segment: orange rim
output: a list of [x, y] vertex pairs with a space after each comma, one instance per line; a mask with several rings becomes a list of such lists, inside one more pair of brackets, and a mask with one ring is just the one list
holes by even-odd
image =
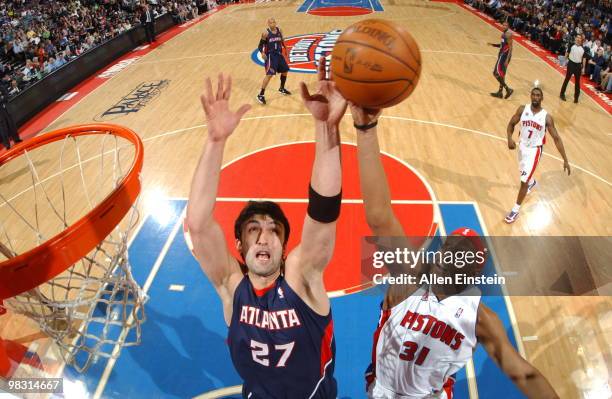
[[143, 163], [143, 143], [135, 132], [127, 128], [111, 124], [85, 124], [52, 131], [31, 139], [16, 146], [4, 154], [0, 155], [0, 167], [25, 152], [70, 136], [74, 137], [110, 133], [130, 141], [135, 147], [134, 160], [128, 172], [123, 178], [116, 189], [112, 192], [98, 205], [65, 230], [54, 236], [39, 246], [6, 261], [0, 263], [0, 300], [12, 297], [36, 287], [58, 275], [89, 253], [93, 249], [119, 224], [135, 202], [141, 190], [140, 174]]

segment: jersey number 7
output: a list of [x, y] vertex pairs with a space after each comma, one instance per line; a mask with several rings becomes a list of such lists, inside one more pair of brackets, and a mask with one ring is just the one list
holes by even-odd
[[[264, 343], [259, 342], [251, 339], [250, 345], [252, 352], [252, 357], [254, 361], [265, 366], [270, 366], [270, 360], [268, 359], [269, 351], [269, 345]], [[287, 344], [278, 345], [274, 345], [275, 349], [283, 352], [276, 367], [284, 367], [292, 352], [294, 346], [294, 342], [291, 342]]]

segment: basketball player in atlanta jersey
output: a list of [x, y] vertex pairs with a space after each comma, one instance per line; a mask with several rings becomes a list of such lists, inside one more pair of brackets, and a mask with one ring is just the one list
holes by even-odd
[[262, 34], [258, 47], [263, 59], [265, 60], [265, 76], [263, 80], [260, 92], [257, 96], [258, 102], [264, 105], [266, 104], [265, 95], [265, 90], [271, 78], [278, 73], [280, 73], [280, 85], [279, 92], [284, 95], [292, 94], [285, 87], [289, 69], [282, 50], [286, 50], [283, 35], [274, 18], [268, 20], [268, 28]]
[[534, 173], [541, 157], [546, 139], [545, 135], [547, 130], [552, 137], [556, 146], [564, 161], [564, 172], [571, 173], [570, 165], [564, 147], [563, 142], [555, 127], [553, 118], [547, 111], [542, 108], [543, 92], [541, 88], [535, 86], [531, 91], [531, 104], [520, 106], [510, 120], [507, 129], [508, 148], [513, 151], [517, 146], [512, 137], [516, 124], [520, 122], [518, 160], [519, 158], [520, 186], [519, 191], [515, 205], [505, 218], [506, 223], [513, 223], [518, 217], [520, 208], [527, 194], [531, 193], [537, 184]]
[[[512, 34], [509, 28], [509, 24], [506, 20], [503, 24], [504, 30], [501, 36], [501, 40], [500, 44], [488, 43], [491, 46], [499, 48], [498, 57], [494, 68], [493, 73], [500, 86], [498, 91], [490, 94], [495, 97], [500, 98], [508, 98], [512, 95], [513, 91], [506, 83], [505, 80], [508, 65], [511, 59], [513, 46]], [[505, 96], [503, 94], [503, 89], [507, 90]]]
[[[338, 125], [346, 109], [346, 102], [336, 90], [332, 82], [325, 80], [325, 67], [322, 62], [319, 72], [318, 93], [311, 95], [302, 82], [302, 98], [315, 120], [315, 156], [310, 183], [307, 213], [304, 220], [300, 243], [285, 257], [291, 227], [279, 205], [271, 201], [250, 202], [242, 209], [234, 225], [235, 246], [241, 257], [239, 261], [230, 255], [223, 231], [213, 215], [216, 200], [224, 148], [229, 138], [250, 106], [245, 104], [233, 113], [228, 106], [231, 90], [231, 78], [220, 75], [216, 94], [209, 78], [201, 100], [207, 118], [208, 136], [201, 158], [193, 177], [185, 223], [193, 245], [193, 251], [202, 269], [215, 288], [222, 302], [225, 320], [229, 327], [228, 342], [233, 364], [244, 382], [242, 392], [244, 398], [257, 399], [300, 398], [336, 398], [337, 389], [334, 377], [335, 345], [330, 304], [323, 282], [323, 272], [333, 255], [336, 232], [336, 221], [340, 213], [341, 187], [340, 143]], [[275, 174], [272, 166], [268, 173]]]
[[[480, 301], [480, 292], [472, 286], [415, 285], [391, 285], [385, 294], [378, 326], [374, 336], [372, 363], [366, 372], [366, 385], [369, 398], [386, 399], [408, 398], [413, 399], [449, 399], [453, 397], [453, 375], [462, 368], [471, 357], [477, 343], [481, 344], [499, 366], [528, 398], [558, 398], [551, 386], [538, 370], [520, 356], [511, 344], [497, 315]], [[351, 111], [357, 132], [359, 175], [367, 222], [374, 235], [381, 237], [398, 237], [406, 235], [391, 206], [390, 192], [381, 160], [376, 125], [380, 112], [369, 112], [351, 104]], [[460, 269], [454, 264], [417, 264], [415, 268], [402, 268], [401, 272], [414, 274], [433, 273], [444, 276], [452, 276], [460, 270], [475, 277], [480, 272], [486, 260], [486, 248], [477, 233], [467, 227], [452, 232], [442, 246], [449, 251], [468, 250], [482, 255]], [[388, 268], [392, 275], [397, 265], [388, 264]], [[403, 246], [409, 245], [405, 238]]]

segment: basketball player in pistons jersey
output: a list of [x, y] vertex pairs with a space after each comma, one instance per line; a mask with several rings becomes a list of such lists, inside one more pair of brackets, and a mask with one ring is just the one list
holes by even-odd
[[268, 18], [268, 27], [261, 37], [258, 48], [265, 61], [265, 71], [266, 75], [263, 80], [260, 92], [257, 96], [258, 102], [264, 105], [266, 104], [265, 95], [265, 90], [271, 78], [279, 72], [281, 75], [279, 92], [284, 95], [292, 94], [285, 87], [285, 85], [289, 68], [282, 51], [286, 49], [283, 36], [281, 30], [277, 26], [274, 18]]
[[518, 217], [520, 208], [525, 198], [535, 187], [537, 183], [534, 177], [534, 173], [541, 157], [546, 139], [546, 130], [550, 133], [559, 152], [562, 156], [564, 161], [564, 169], [569, 175], [571, 171], [569, 162], [565, 152], [563, 142], [555, 127], [553, 118], [541, 105], [543, 98], [543, 92], [541, 88], [535, 86], [531, 91], [531, 103], [518, 108], [508, 124], [507, 130], [508, 148], [512, 150], [516, 149], [516, 144], [512, 137], [516, 124], [520, 122], [519, 145], [518, 158], [521, 184], [515, 205], [505, 218], [505, 222], [509, 224], [514, 222]]
[[[513, 46], [512, 35], [511, 31], [509, 29], [509, 24], [506, 20], [503, 24], [504, 30], [501, 36], [501, 40], [500, 44], [488, 43], [491, 46], [499, 48], [498, 57], [494, 68], [493, 73], [500, 85], [498, 91], [490, 94], [495, 97], [500, 98], [509, 98], [514, 91], [506, 84], [505, 79], [507, 69], [511, 58]], [[503, 89], [506, 89], [506, 93], [504, 97], [503, 93]]]
[[[381, 314], [374, 338], [372, 361], [366, 372], [366, 390], [369, 398], [384, 399], [449, 399], [453, 397], [453, 375], [464, 366], [471, 357], [477, 343], [481, 344], [503, 371], [528, 398], [558, 398], [550, 384], [537, 369], [520, 356], [511, 344], [497, 315], [480, 301], [480, 293], [476, 288], [469, 286], [445, 285], [415, 285], [390, 285], [381, 306]], [[360, 181], [367, 222], [374, 235], [382, 239], [405, 236], [404, 229], [395, 215], [391, 205], [390, 192], [381, 160], [376, 126], [380, 111], [368, 111], [351, 104], [351, 109], [357, 134], [358, 157]], [[474, 276], [480, 273], [486, 259], [486, 249], [479, 235], [470, 228], [461, 228], [449, 235], [440, 251], [470, 251], [475, 254], [474, 261], [460, 269], [453, 264], [417, 264], [415, 268], [403, 268], [399, 272], [419, 276], [425, 273], [434, 273], [440, 276], [452, 276], [459, 270], [468, 275]], [[390, 274], [398, 273], [399, 265], [387, 264]], [[405, 239], [390, 246], [397, 248], [410, 245]]]
[[[336, 90], [333, 82], [325, 80], [325, 66], [322, 62], [319, 71], [318, 93], [311, 95], [303, 82], [301, 92], [304, 103], [315, 119], [315, 153], [310, 185], [308, 204], [299, 244], [285, 257], [291, 227], [279, 205], [269, 201], [251, 201], [242, 209], [234, 225], [235, 246], [241, 257], [240, 261], [231, 256], [223, 231], [213, 215], [214, 211], [225, 144], [250, 106], [245, 104], [235, 112], [230, 111], [228, 105], [231, 89], [231, 78], [220, 75], [216, 95], [208, 78], [201, 100], [207, 118], [208, 136], [202, 155], [193, 177], [184, 227], [192, 240], [194, 254], [204, 272], [215, 288], [222, 302], [225, 320], [229, 327], [228, 342], [232, 361], [243, 381], [242, 396], [251, 399], [319, 398], [324, 399], [336, 398], [337, 389], [334, 377], [335, 347], [331, 309], [323, 281], [323, 272], [333, 255], [336, 232], [336, 221], [339, 215], [341, 200], [341, 183], [340, 144], [338, 125], [346, 109], [346, 102]], [[269, 174], [276, 174], [275, 168], [270, 165]], [[250, 176], [265, 181], [265, 176]]]

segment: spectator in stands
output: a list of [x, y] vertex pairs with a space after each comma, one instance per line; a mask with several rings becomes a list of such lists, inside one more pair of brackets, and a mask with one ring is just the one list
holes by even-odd
[[590, 49], [590, 56], [591, 58], [596, 56], [598, 49], [602, 47], [601, 45], [601, 41], [598, 39], [597, 39], [591, 44]]
[[35, 69], [36, 69], [31, 59], [26, 59], [26, 64], [22, 71], [23, 75], [23, 80], [25, 81], [29, 81], [34, 78], [35, 78], [36, 73]]
[[147, 40], [150, 44], [156, 41], [155, 36], [155, 17], [153, 13], [150, 9], [148, 4], [144, 3], [141, 11], [140, 20], [142, 26], [144, 26], [145, 31]]
[[12, 96], [20, 92], [17, 82], [14, 78], [13, 80], [11, 80], [10, 86], [8, 92], [10, 96]]
[[47, 74], [51, 73], [55, 68], [55, 59], [52, 57], [51, 57], [45, 62], [44, 67], [44, 73]]
[[590, 67], [588, 73], [590, 72], [590, 79], [594, 82], [598, 84], [601, 82], [601, 72], [605, 67], [605, 63], [606, 65], [605, 59], [603, 55], [604, 51], [602, 47], [599, 47], [595, 56], [589, 61]]
[[606, 93], [612, 93], [612, 59], [608, 61], [607, 65], [606, 70], [602, 71], [602, 80], [600, 85], [598, 89], [605, 92]]
[[65, 64], [66, 62], [62, 54], [60, 54], [55, 60], [53, 64], [53, 68], [54, 70], [59, 68]]
[[4, 85], [0, 85], [0, 139], [5, 148], [10, 149], [10, 140], [12, 139], [16, 145], [22, 141], [18, 135], [17, 128], [12, 117], [8, 111], [7, 107], [8, 99], [8, 93], [7, 89]]
[[[90, 49], [138, 24], [138, 15], [141, 10], [140, 5], [144, 0], [65, 0], [61, 1], [39, 0], [0, 0], [0, 62], [6, 65], [12, 78], [17, 81], [20, 90], [37, 79], [36, 73], [30, 68], [34, 63], [39, 72], [53, 68], [55, 63], [62, 64]], [[184, 21], [197, 16], [199, 6], [206, 0], [148, 0], [148, 7], [154, 17], [175, 9], [179, 11]], [[25, 67], [27, 58], [31, 60], [29, 68]], [[55, 61], [49, 65], [48, 60], [52, 56]], [[34, 62], [34, 57], [38, 58], [38, 63]]]

